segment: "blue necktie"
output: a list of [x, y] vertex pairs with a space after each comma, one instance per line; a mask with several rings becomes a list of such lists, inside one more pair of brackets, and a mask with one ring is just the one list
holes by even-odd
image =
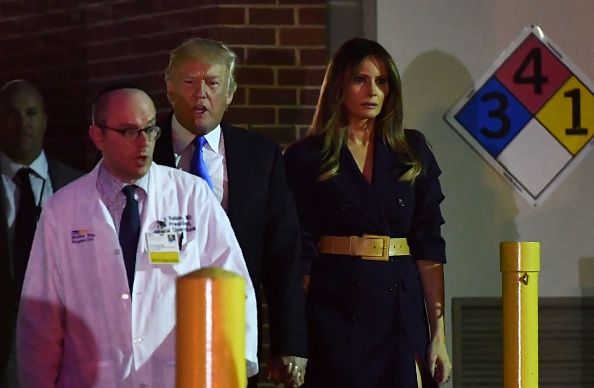
[[194, 139], [193, 143], [195, 147], [194, 153], [192, 159], [191, 168], [190, 173], [191, 173], [204, 179], [212, 190], [213, 186], [207, 167], [204, 161], [203, 154], [203, 148], [207, 141], [203, 136], [198, 136]]
[[126, 198], [126, 202], [120, 223], [119, 240], [122, 250], [130, 291], [132, 293], [134, 277], [137, 247], [140, 233], [140, 219], [138, 203], [134, 197], [136, 185], [128, 185], [123, 188], [122, 191]]
[[17, 288], [17, 295], [14, 295], [19, 298], [27, 266], [33, 239], [36, 229], [38, 210], [35, 201], [30, 179], [31, 169], [24, 167], [19, 170], [15, 176], [15, 182], [19, 185], [20, 191], [20, 201], [15, 220], [14, 252], [13, 259], [14, 277]]

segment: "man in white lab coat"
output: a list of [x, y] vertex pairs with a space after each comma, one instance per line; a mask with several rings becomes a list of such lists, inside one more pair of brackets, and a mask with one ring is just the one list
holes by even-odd
[[[184, 172], [152, 163], [153, 148], [161, 130], [155, 126], [155, 108], [149, 96], [141, 90], [130, 87], [117, 87], [102, 93], [93, 105], [93, 122], [89, 130], [90, 137], [104, 156], [94, 170], [56, 193], [44, 207], [37, 229], [23, 288], [17, 326], [17, 351], [22, 387], [173, 387], [175, 372], [175, 278], [206, 266], [219, 267], [239, 274], [246, 280], [246, 359], [249, 376], [257, 373], [257, 323], [254, 291], [239, 246], [223, 210], [204, 181]], [[173, 233], [179, 252], [177, 259], [156, 250], [148, 250], [147, 245], [155, 246], [159, 232]], [[136, 248], [130, 256], [130, 234]]]

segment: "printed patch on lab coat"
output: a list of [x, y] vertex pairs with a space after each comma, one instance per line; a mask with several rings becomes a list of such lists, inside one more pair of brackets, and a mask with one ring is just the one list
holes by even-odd
[[95, 237], [95, 234], [90, 232], [86, 229], [79, 229], [75, 230], [71, 230], [71, 243], [76, 244], [84, 242], [93, 241]]
[[184, 216], [179, 215], [173, 216], [167, 216], [160, 220], [158, 219], [156, 222], [156, 226], [154, 230], [155, 233], [185, 233], [192, 232], [196, 230], [196, 226], [193, 225], [192, 220], [192, 215], [189, 214]]
[[179, 245], [181, 245], [181, 239], [184, 234], [172, 233], [151, 233], [146, 233], [147, 248], [149, 252], [149, 257], [152, 264], [178, 264], [180, 261], [180, 254]]

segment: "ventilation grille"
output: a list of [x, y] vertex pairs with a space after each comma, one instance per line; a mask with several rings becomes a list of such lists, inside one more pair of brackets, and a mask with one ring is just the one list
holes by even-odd
[[[594, 388], [594, 298], [577, 298], [539, 298], [539, 388]], [[452, 298], [454, 377], [454, 388], [502, 388], [502, 319], [500, 298]]]

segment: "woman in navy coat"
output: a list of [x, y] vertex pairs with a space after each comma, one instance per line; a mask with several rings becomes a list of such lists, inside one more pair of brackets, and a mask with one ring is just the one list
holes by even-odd
[[302, 229], [302, 256], [306, 270], [305, 278], [308, 285], [308, 322], [310, 341], [310, 357], [305, 378], [307, 387], [407, 388], [421, 386], [421, 371], [433, 376], [434, 383], [441, 384], [449, 380], [451, 365], [445, 344], [443, 264], [445, 260], [445, 244], [440, 231], [443, 220], [439, 206], [444, 197], [438, 179], [440, 170], [424, 137], [419, 131], [402, 129], [402, 100], [400, 79], [393, 59], [379, 43], [362, 38], [348, 40], [336, 53], [327, 68], [310, 134], [285, 150], [285, 157], [289, 182], [297, 203]]

